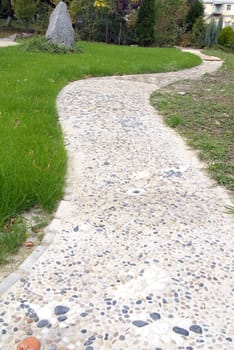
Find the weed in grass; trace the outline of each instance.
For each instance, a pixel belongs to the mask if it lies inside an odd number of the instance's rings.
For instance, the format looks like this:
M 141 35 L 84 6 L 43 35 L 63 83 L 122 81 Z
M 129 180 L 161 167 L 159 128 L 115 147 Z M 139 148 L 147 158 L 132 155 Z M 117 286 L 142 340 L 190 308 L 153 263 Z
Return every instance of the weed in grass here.
M 11 218 L 4 226 L 0 232 L 0 264 L 5 263 L 10 255 L 17 252 L 17 251 L 22 244 L 26 240 L 27 236 L 26 227 L 25 223 L 21 217 L 17 217 L 15 218 Z
M 167 123 L 170 127 L 175 128 L 179 126 L 179 125 L 183 125 L 184 124 L 184 120 L 180 115 L 176 114 L 177 115 L 171 115 L 167 117 Z

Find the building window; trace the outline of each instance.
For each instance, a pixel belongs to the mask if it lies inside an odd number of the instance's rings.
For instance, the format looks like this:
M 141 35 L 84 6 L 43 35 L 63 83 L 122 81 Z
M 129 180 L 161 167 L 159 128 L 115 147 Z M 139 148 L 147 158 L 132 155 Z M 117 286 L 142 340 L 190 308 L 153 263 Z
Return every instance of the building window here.
M 234 31 L 234 22 L 232 22 L 232 27 Z
M 227 11 L 230 11 L 231 9 L 231 5 L 229 4 L 227 4 Z
M 215 14 L 221 14 L 221 6 L 222 5 L 218 4 L 216 5 L 215 6 L 215 12 L 214 10 Z
M 225 27 L 229 26 L 229 22 L 224 22 L 224 27 Z

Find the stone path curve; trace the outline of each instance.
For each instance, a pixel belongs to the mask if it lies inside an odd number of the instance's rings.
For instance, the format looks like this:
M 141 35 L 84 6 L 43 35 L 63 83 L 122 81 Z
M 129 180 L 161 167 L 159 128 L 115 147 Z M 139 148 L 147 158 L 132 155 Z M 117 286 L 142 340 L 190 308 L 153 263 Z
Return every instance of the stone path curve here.
M 225 213 L 225 206 L 232 203 L 223 188 L 213 186 L 213 182 L 204 173 L 203 166 L 176 133 L 164 125 L 161 118 L 149 103 L 149 97 L 152 91 L 180 79 L 189 78 L 195 79 L 220 67 L 221 62 L 205 60 L 201 66 L 178 72 L 159 74 L 88 79 L 71 83 L 60 92 L 57 102 L 59 115 L 69 156 L 69 167 L 66 194 L 57 211 L 42 245 L 1 288 L 9 287 L 0 297 L 0 349 L 13 350 L 22 338 L 32 335 L 41 340 L 41 350 L 123 350 L 180 350 L 207 349 L 214 350 L 234 350 L 234 299 L 233 268 L 232 264 L 234 217 Z M 42 255 L 33 265 L 36 255 Z

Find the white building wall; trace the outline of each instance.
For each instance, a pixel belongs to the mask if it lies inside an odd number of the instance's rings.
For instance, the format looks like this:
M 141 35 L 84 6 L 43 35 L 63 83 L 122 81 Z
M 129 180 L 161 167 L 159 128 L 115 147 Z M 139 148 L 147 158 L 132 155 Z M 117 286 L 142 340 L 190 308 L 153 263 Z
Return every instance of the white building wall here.
M 219 20 L 221 16 L 223 19 L 223 27 L 228 26 L 232 26 L 234 30 L 234 0 L 202 0 L 203 4 L 204 4 L 205 14 L 205 19 L 208 24 L 213 18 L 217 23 Z

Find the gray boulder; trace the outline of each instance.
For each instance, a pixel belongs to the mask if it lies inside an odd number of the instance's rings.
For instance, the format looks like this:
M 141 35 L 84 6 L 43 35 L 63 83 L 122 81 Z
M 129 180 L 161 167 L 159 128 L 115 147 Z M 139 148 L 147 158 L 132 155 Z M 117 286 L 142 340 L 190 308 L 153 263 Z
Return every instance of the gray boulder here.
M 74 43 L 74 31 L 73 29 L 71 20 L 70 15 L 67 9 L 67 5 L 62 1 L 61 0 L 51 14 L 48 28 L 46 32 L 46 39 L 54 43 L 54 44 L 63 45 L 69 47 L 71 47 Z

